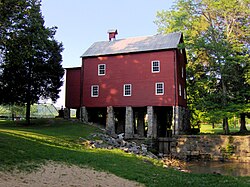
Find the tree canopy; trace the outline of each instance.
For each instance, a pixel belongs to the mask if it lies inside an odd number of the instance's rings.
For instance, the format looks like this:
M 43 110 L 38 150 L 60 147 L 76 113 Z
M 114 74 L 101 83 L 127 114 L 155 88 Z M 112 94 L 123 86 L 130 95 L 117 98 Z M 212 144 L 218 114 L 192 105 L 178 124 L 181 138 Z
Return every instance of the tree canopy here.
M 155 22 L 158 26 L 158 31 L 164 33 L 179 31 L 183 31 L 185 39 L 185 46 L 188 53 L 187 78 L 189 107 L 193 113 L 193 124 L 205 119 L 213 123 L 223 118 L 225 134 L 229 132 L 227 121 L 229 116 L 243 114 L 250 112 L 250 78 L 249 74 L 250 70 L 250 62 L 249 58 L 250 50 L 250 0 L 236 0 L 232 1 L 224 0 L 177 0 L 175 4 L 170 11 L 159 11 Z
M 9 1 L 0 0 L 0 7 L 1 14 L 0 25 L 0 32 L 1 36 L 0 47 L 1 56 L 0 73 L 0 83 L 1 87 L 0 92 L 1 96 L 0 103 L 5 104 L 15 104 L 26 105 L 26 118 L 29 123 L 30 113 L 30 105 L 37 102 L 40 98 L 50 98 L 55 102 L 59 96 L 60 88 L 63 83 L 62 78 L 64 74 L 64 70 L 61 64 L 62 60 L 61 52 L 63 51 L 62 43 L 57 42 L 54 37 L 56 31 L 56 27 L 51 28 L 45 27 L 40 8 L 41 4 L 40 0 L 7 0 Z

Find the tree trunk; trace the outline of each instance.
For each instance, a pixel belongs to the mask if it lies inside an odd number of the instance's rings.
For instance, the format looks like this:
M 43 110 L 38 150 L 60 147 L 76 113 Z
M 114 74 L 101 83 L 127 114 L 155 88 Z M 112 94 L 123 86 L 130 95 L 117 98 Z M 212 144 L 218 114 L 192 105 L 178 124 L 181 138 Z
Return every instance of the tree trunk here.
M 27 97 L 26 111 L 26 119 L 27 125 L 30 125 L 30 109 L 31 105 L 30 102 L 30 98 L 29 93 Z
M 30 111 L 31 105 L 30 107 L 31 103 L 31 92 L 30 94 L 31 90 L 31 62 L 29 62 L 28 73 L 28 89 L 26 99 L 26 119 L 27 125 L 30 125 Z
M 14 109 L 13 108 L 13 104 L 11 107 L 12 120 L 13 122 L 15 120 Z
M 214 121 L 212 124 L 212 129 L 214 129 L 215 125 L 214 126 Z
M 246 132 L 248 131 L 246 127 L 246 122 L 245 118 L 246 114 L 245 113 L 241 113 L 240 116 L 240 131 L 241 133 Z
M 234 116 L 234 128 L 236 128 L 236 116 Z
M 224 134 L 229 134 L 229 129 L 228 122 L 228 118 L 226 117 L 224 118 L 223 119 L 223 124 Z

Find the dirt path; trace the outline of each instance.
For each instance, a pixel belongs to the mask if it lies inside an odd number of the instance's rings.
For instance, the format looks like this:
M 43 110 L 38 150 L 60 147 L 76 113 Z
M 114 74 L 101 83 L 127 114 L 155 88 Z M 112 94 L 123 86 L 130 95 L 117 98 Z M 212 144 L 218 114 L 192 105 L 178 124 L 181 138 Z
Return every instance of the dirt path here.
M 47 186 L 54 187 L 58 187 L 62 186 L 69 187 L 108 187 L 106 186 L 115 187 L 136 187 L 143 186 L 141 184 L 121 178 L 114 175 L 103 172 L 96 171 L 92 169 L 86 168 L 80 168 L 76 166 L 71 166 L 54 163 L 49 163 L 38 170 L 31 173 L 26 173 L 22 172 L 20 173 L 16 172 L 12 173 L 6 173 L 0 172 L 0 187 L 49 187 Z

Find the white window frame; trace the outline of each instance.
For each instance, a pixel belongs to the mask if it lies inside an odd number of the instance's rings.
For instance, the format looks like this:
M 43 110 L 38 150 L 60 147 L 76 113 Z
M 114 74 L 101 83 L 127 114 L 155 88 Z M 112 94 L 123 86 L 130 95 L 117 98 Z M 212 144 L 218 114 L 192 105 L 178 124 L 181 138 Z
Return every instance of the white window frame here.
M 180 83 L 179 86 L 179 96 L 182 96 L 182 88 Z
M 92 85 L 91 88 L 91 97 L 98 97 L 99 95 L 99 85 Z M 93 89 L 97 88 L 96 92 L 98 93 L 96 95 L 94 91 L 96 91 Z
M 98 76 L 104 76 L 106 73 L 106 64 L 98 64 Z M 104 68 L 105 69 L 101 69 L 102 65 Z M 104 71 L 104 73 L 101 73 L 101 71 Z
M 132 94 L 132 84 L 124 84 L 123 89 L 123 96 L 131 96 Z M 126 93 L 128 86 L 129 88 L 129 90 L 130 94 L 128 94 Z
M 155 84 L 155 95 L 164 95 L 164 82 L 158 82 L 156 83 Z M 160 90 L 158 89 L 162 89 L 162 93 L 157 92 Z M 162 88 L 158 88 L 158 85 L 162 85 Z
M 154 73 L 159 73 L 160 71 L 160 61 L 158 60 L 155 60 L 151 61 L 151 72 Z M 154 66 L 154 62 L 157 62 L 158 64 L 158 66 Z M 158 68 L 157 72 L 156 70 L 155 72 L 154 68 Z

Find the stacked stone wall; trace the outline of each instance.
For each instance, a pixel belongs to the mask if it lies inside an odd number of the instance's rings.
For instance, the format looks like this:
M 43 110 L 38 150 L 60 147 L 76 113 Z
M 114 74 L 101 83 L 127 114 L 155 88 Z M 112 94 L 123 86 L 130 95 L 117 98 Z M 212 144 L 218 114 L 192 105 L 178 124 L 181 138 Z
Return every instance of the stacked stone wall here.
M 233 161 L 246 162 L 250 162 L 250 136 L 236 136 L 214 135 L 178 135 L 180 136 L 175 136 L 171 139 L 170 148 L 172 156 L 180 159 L 189 160 L 212 160 L 216 161 L 220 160 L 222 161 L 226 160 Z M 159 142 L 159 147 L 161 152 L 167 153 L 169 146 L 169 139 L 165 141 L 163 140 Z

